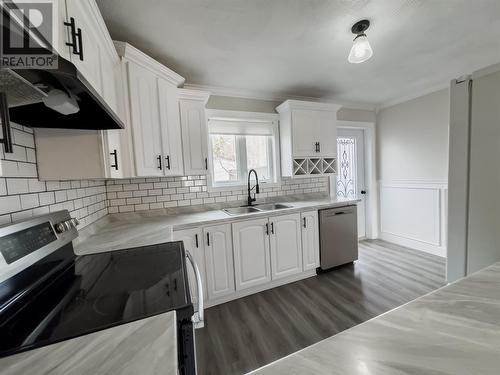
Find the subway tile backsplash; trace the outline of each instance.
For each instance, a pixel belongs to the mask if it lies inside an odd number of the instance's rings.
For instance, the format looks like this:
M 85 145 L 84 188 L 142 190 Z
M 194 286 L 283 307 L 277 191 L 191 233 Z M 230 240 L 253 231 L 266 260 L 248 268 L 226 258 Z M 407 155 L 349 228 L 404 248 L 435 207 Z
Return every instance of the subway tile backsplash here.
M 12 129 L 14 148 L 14 153 L 4 153 L 2 145 L 0 149 L 0 186 L 0 225 L 6 224 L 38 215 L 65 209 L 69 210 L 72 216 L 78 218 L 81 223 L 81 228 L 99 219 L 107 214 L 106 187 L 105 181 L 101 180 L 55 181 L 39 181 L 37 172 L 35 146 L 34 137 L 32 129 L 13 124 Z
M 0 145 L 0 225 L 6 224 L 38 215 L 59 210 L 66 209 L 81 222 L 80 229 L 90 224 L 109 213 L 138 211 L 209 204 L 238 204 L 246 201 L 247 193 L 246 188 L 235 188 L 230 190 L 213 192 L 208 192 L 206 176 L 201 175 L 197 176 L 142 178 L 111 180 L 42 181 L 38 180 L 34 137 L 33 130 L 13 123 L 14 154 L 6 154 Z M 328 193 L 328 177 L 310 177 L 297 179 L 282 178 L 280 187 L 262 187 L 258 200 L 291 195 L 314 193 Z
M 206 176 L 198 176 L 143 178 L 107 181 L 107 195 L 109 213 L 128 212 L 166 208 L 220 203 L 227 204 L 245 202 L 247 197 L 247 188 L 235 188 L 230 190 L 214 192 L 208 192 Z M 288 195 L 315 193 L 328 193 L 328 177 L 313 177 L 296 179 L 282 178 L 280 187 L 262 187 L 257 199 L 262 199 Z

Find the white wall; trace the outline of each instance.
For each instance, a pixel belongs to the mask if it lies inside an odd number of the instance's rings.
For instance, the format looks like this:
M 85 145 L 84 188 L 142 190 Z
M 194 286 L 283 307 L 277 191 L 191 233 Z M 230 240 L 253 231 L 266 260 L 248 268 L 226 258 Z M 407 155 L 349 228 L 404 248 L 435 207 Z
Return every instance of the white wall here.
M 446 241 L 448 146 L 449 108 L 449 89 L 439 91 L 380 110 L 377 115 L 377 164 L 380 198 L 379 206 L 380 226 L 380 238 L 442 256 L 446 256 Z

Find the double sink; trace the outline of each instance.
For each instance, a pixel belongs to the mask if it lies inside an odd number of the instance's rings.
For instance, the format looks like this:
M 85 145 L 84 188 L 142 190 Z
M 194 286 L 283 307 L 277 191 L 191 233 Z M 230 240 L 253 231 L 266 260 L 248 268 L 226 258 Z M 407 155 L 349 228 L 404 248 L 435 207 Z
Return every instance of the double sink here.
M 261 212 L 271 211 L 289 208 L 293 207 L 284 204 L 276 203 L 270 203 L 268 204 L 260 204 L 253 206 L 234 207 L 232 208 L 223 209 L 224 212 L 232 216 L 246 214 Z

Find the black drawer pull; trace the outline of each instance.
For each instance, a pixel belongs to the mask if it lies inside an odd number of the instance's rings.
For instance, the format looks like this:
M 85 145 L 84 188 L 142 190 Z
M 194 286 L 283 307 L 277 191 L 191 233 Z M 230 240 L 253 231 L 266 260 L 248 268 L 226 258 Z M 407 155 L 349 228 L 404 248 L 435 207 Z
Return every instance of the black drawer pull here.
M 110 153 L 110 155 L 114 157 L 114 164 L 110 165 L 110 168 L 114 168 L 116 170 L 120 169 L 118 167 L 117 150 L 115 149 L 114 148 L 113 152 Z

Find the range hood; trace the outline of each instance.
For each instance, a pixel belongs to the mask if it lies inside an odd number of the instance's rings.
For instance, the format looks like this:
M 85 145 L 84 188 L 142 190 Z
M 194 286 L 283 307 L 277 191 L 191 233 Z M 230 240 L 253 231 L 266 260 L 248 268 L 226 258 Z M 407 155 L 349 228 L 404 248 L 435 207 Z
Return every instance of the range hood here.
M 57 68 L 39 68 L 19 69 L 15 67 L 0 67 L 0 119 L 3 120 L 2 127 L 8 126 L 5 122 L 11 121 L 27 127 L 46 128 L 84 129 L 100 130 L 124 128 L 124 124 L 116 114 L 86 80 L 73 63 L 58 55 L 57 60 Z M 39 46 L 52 54 L 53 48 L 46 42 L 40 43 L 31 31 L 22 26 L 24 21 L 16 21 L 19 23 L 9 22 L 3 22 L 3 32 L 14 33 L 22 35 L 29 34 L 30 43 Z M 10 2 L 1 2 L 0 7 L 2 12 L 1 16 L 5 16 L 10 8 L 16 6 Z
M 123 129 L 124 125 L 121 120 L 78 71 L 74 64 L 58 56 L 58 68 L 45 70 L 39 69 L 0 69 L 0 91 L 6 94 L 9 108 L 10 120 L 24 126 L 42 128 L 89 129 L 95 130 L 110 129 Z M 75 114 L 63 114 L 47 106 L 43 101 L 53 89 L 64 93 L 70 98 L 75 99 L 79 109 Z

